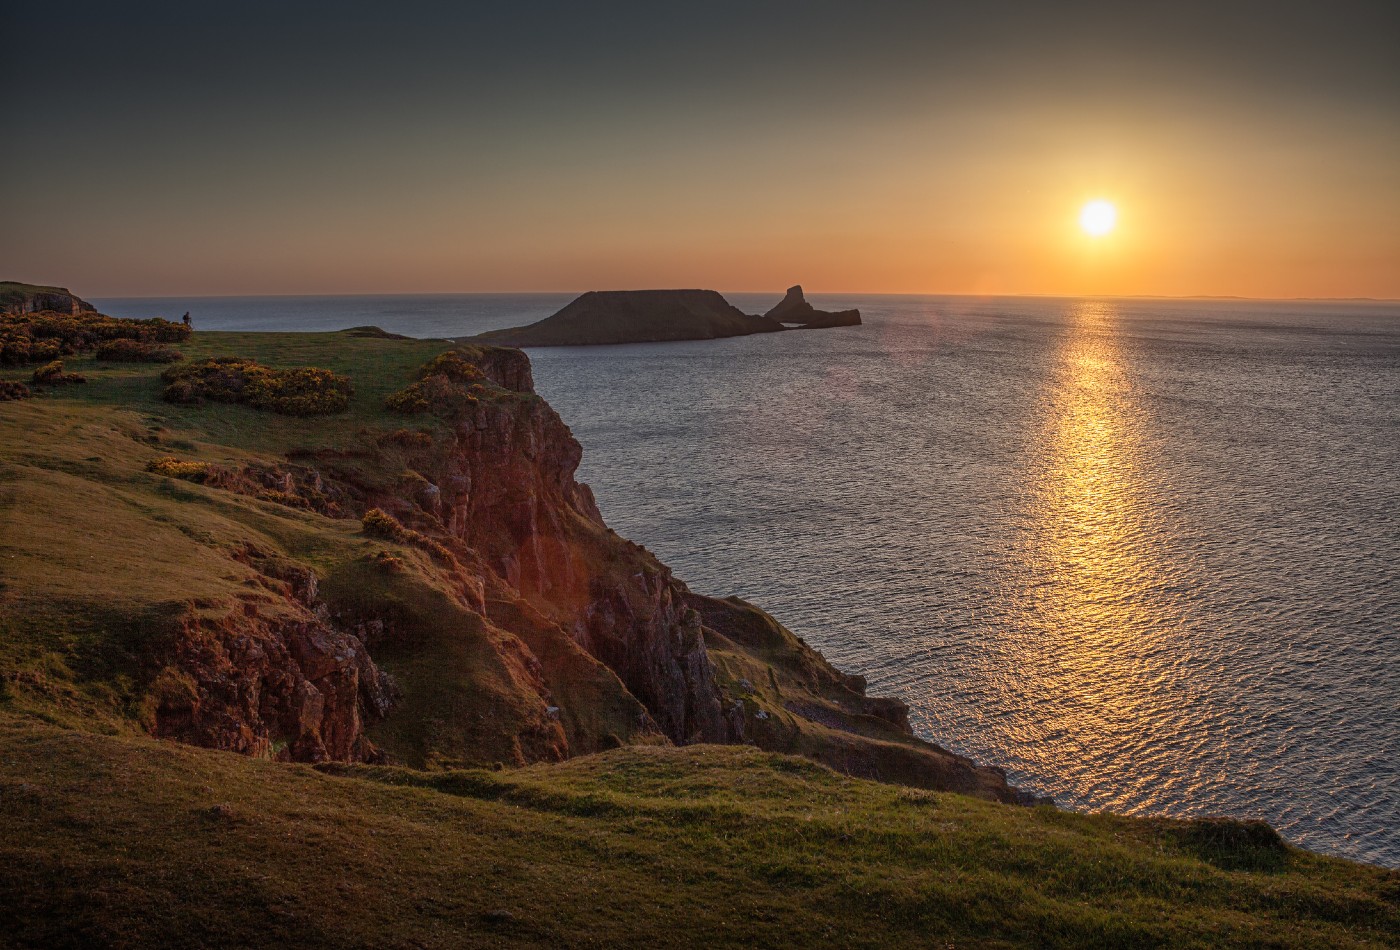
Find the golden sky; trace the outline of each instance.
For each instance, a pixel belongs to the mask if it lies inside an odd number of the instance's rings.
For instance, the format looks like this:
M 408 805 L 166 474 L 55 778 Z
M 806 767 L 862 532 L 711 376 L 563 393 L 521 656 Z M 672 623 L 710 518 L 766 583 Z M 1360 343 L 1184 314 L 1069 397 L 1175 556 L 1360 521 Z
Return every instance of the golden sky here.
M 1392 55 L 1397 15 L 1380 3 L 1322 6 L 1185 4 L 1160 13 L 1125 12 L 1115 5 L 1008 5 L 994 14 L 913 4 L 720 4 L 687 13 L 625 3 L 589 14 L 572 5 L 399 10 L 350 3 L 318 14 L 137 4 L 136 11 L 17 3 L 8 29 L 60 31 L 69 39 L 65 65 L 20 54 L 2 66 L 5 110 L 27 134 L 11 138 L 0 160 L 2 278 L 64 284 L 85 295 L 450 292 L 687 286 L 774 291 L 799 280 L 812 292 L 1400 297 L 1400 58 Z M 1112 201 L 1120 214 L 1114 232 L 1092 240 L 1077 226 L 1080 207 L 1095 197 Z

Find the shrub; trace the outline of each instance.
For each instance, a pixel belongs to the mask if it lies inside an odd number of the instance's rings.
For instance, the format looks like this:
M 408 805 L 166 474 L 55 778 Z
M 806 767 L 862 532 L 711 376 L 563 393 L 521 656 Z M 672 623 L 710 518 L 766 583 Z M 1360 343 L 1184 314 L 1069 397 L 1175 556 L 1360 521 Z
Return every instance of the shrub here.
M 33 395 L 28 386 L 20 382 L 6 381 L 0 380 L 0 401 L 8 401 L 29 398 Z
M 349 380 L 328 370 L 312 367 L 273 369 L 246 358 L 234 357 L 216 357 L 192 364 L 168 369 L 161 376 L 167 385 L 162 398 L 174 403 L 199 404 L 208 401 L 246 404 L 254 408 L 295 416 L 323 415 L 348 409 L 352 390 Z
M 488 379 L 480 368 L 467 360 L 458 351 L 447 351 L 421 367 L 416 373 L 417 381 L 387 397 L 385 405 L 389 410 L 406 414 L 430 412 L 437 415 L 453 415 L 478 404 Z
M 57 386 L 61 385 L 86 383 L 86 378 L 79 374 L 63 373 L 63 360 L 54 360 L 33 371 L 32 382 L 37 385 Z
M 100 361 L 157 363 L 168 363 L 183 360 L 183 354 L 169 346 L 129 339 L 116 339 L 101 344 L 96 351 L 95 358 Z
M 407 530 L 395 519 L 378 507 L 367 510 L 362 519 L 362 526 L 366 534 L 385 539 L 399 541 L 404 541 Z
M 182 460 L 171 457 L 163 457 L 149 462 L 145 467 L 146 471 L 167 477 L 181 479 L 199 483 L 205 482 L 213 472 L 213 467 L 206 463 Z
M 90 351 L 106 342 L 122 339 L 151 343 L 175 343 L 185 341 L 191 333 L 190 327 L 158 318 L 143 320 L 126 320 L 95 313 L 74 314 L 46 311 L 35 313 L 14 313 L 0 314 L 0 364 L 11 365 L 50 361 L 61 356 Z
M 406 527 L 391 515 L 376 507 L 368 510 L 362 517 L 363 530 L 368 535 L 405 544 L 410 544 L 426 549 L 434 559 L 449 563 L 455 560 L 453 553 L 441 543 L 419 532 Z

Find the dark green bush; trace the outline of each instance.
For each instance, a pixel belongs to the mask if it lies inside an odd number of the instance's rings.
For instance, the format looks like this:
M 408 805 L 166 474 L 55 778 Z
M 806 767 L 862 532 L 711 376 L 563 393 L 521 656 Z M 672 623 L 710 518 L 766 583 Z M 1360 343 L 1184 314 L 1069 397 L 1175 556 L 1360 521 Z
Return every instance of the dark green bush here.
M 167 385 L 162 397 L 173 403 L 198 404 L 208 401 L 244 404 L 254 408 L 290 415 L 303 416 L 335 413 L 348 409 L 352 388 L 349 380 L 328 370 L 312 367 L 273 369 L 246 358 L 234 357 L 215 357 L 184 366 L 172 367 L 161 375 Z
M 30 389 L 25 384 L 18 382 L 0 380 L 0 401 L 9 401 L 28 398 L 32 396 Z
M 158 363 L 176 362 L 183 359 L 183 354 L 169 346 L 161 344 L 129 339 L 118 339 L 103 343 L 96 349 L 95 358 L 100 361 Z

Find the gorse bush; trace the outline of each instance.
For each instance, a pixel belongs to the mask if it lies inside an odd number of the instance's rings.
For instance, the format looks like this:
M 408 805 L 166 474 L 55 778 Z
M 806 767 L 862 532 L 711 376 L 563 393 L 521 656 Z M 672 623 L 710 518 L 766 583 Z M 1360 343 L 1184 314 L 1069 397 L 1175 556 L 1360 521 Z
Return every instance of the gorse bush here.
M 156 363 L 167 363 L 181 361 L 184 355 L 170 346 L 130 339 L 118 339 L 103 343 L 96 349 L 95 358 L 100 361 Z
M 421 547 L 437 560 L 450 563 L 455 559 L 453 553 L 444 545 L 436 540 L 403 525 L 391 515 L 376 507 L 368 510 L 362 517 L 362 526 L 365 533 L 371 536 Z
M 86 383 L 86 378 L 82 375 L 63 372 L 64 365 L 62 360 L 53 360 L 34 371 L 32 378 L 34 384 L 39 385 L 54 386 Z
M 19 382 L 0 380 L 0 401 L 8 401 L 29 398 L 33 395 L 28 386 Z
M 152 473 L 167 477 L 181 479 L 198 483 L 202 483 L 208 480 L 214 470 L 212 466 L 207 463 L 182 460 L 171 457 L 163 457 L 146 463 L 145 470 Z
M 192 331 L 188 326 L 158 318 L 139 320 L 119 319 L 96 313 L 72 314 L 47 311 L 35 313 L 0 314 L 0 364 L 11 365 L 50 361 L 61 356 L 90 351 L 105 343 L 116 340 L 130 340 L 154 344 L 180 343 L 187 339 Z
M 207 401 L 244 404 L 254 408 L 295 416 L 323 415 L 343 411 L 348 408 L 353 390 L 348 378 L 320 368 L 306 367 L 275 369 L 245 358 L 235 357 L 215 357 L 184 366 L 173 367 L 165 371 L 161 378 L 167 384 L 162 397 L 171 403 L 201 404 Z
M 419 369 L 416 374 L 417 381 L 404 389 L 390 395 L 386 400 L 386 408 L 392 411 L 408 414 L 429 412 L 438 415 L 452 415 L 478 404 L 488 382 L 487 378 L 480 368 L 455 351 L 449 351 L 440 355 Z

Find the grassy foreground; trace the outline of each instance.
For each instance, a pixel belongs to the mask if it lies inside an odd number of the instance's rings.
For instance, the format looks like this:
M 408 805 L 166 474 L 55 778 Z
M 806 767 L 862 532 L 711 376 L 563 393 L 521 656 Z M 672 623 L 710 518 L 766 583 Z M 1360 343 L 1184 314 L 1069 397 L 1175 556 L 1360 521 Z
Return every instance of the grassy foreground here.
M 806 761 L 738 747 L 637 747 L 514 771 L 417 772 L 387 767 L 283 765 L 137 737 L 103 736 L 9 719 L 0 726 L 0 940 L 13 946 L 772 946 L 1360 947 L 1395 945 L 1400 934 L 1400 874 L 1298 851 L 1217 838 L 1193 824 L 1027 809 L 846 778 Z

